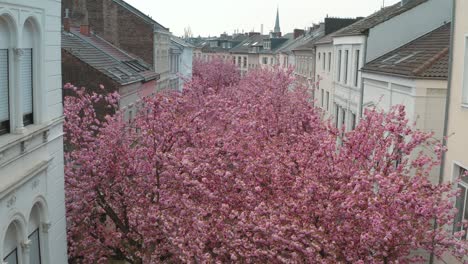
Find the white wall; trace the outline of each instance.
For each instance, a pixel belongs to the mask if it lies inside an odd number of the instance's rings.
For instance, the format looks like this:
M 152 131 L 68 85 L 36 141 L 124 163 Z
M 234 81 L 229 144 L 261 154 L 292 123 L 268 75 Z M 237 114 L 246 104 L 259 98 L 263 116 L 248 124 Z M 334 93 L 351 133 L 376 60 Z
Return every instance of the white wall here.
M 34 103 L 34 124 L 22 128 L 21 115 L 15 114 L 21 112 L 21 95 L 13 91 L 10 96 L 12 133 L 0 136 L 0 261 L 4 259 L 8 245 L 16 245 L 24 264 L 28 256 L 28 232 L 37 225 L 37 218 L 30 217 L 34 204 L 39 206 L 42 263 L 58 264 L 67 263 L 66 228 L 64 197 L 63 144 L 62 115 L 61 44 L 61 0 L 3 0 L 0 4 L 0 24 L 8 23 L 12 39 L 8 44 L 10 52 L 10 89 L 17 89 L 17 73 L 15 48 L 33 47 Z M 34 36 L 23 30 L 25 21 L 31 21 Z M 8 231 L 9 226 L 15 228 Z
M 318 105 L 320 105 L 320 90 L 324 90 L 324 94 L 328 93 L 330 94 L 329 101 L 329 106 L 328 110 L 324 109 L 327 113 L 327 117 L 334 118 L 334 111 L 333 106 L 335 89 L 334 88 L 334 81 L 335 61 L 335 57 L 333 45 L 331 43 L 329 44 L 316 45 L 316 54 L 326 54 L 326 60 L 325 71 L 323 69 L 322 60 L 324 59 L 318 60 L 316 55 L 315 66 L 316 77 L 315 79 L 319 84 L 319 89 L 315 89 L 315 98 Z M 331 52 L 331 60 L 329 66 L 329 60 L 328 55 Z
M 445 108 L 447 85 L 447 81 L 443 80 L 418 80 L 400 77 L 395 77 L 381 74 L 363 73 L 364 89 L 364 106 L 374 105 L 385 111 L 389 111 L 392 106 L 399 105 L 404 105 L 406 110 L 406 116 L 412 125 L 416 121 L 416 128 L 426 132 L 434 132 L 434 138 L 442 141 L 445 113 Z M 430 174 L 430 180 L 436 184 L 438 181 L 440 167 L 435 167 Z M 434 155 L 426 149 L 420 149 L 430 155 Z
M 451 22 L 453 0 L 429 0 L 429 1 L 418 6 L 402 14 L 376 26 L 369 31 L 366 62 L 372 61 L 380 56 L 417 38 L 441 26 L 446 22 Z
M 180 74 L 185 78 L 189 79 L 192 77 L 193 61 L 193 49 L 189 47 L 184 47 L 183 51 L 180 57 L 179 68 Z M 184 83 L 183 79 L 181 80 L 180 81 L 180 90 L 182 90 L 184 85 Z M 228 55 L 230 54 L 225 54 Z

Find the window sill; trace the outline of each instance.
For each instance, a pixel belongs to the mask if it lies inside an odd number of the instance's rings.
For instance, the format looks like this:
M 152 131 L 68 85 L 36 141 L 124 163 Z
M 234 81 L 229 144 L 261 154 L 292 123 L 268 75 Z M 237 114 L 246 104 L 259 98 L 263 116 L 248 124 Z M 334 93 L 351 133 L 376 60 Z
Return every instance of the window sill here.
M 23 133 L 19 134 L 12 133 L 6 134 L 0 136 L 0 153 L 23 141 L 29 139 L 27 138 L 33 137 L 46 131 L 56 124 L 63 121 L 63 118 L 59 118 L 51 122 L 41 124 L 37 124 L 30 125 L 26 127 Z

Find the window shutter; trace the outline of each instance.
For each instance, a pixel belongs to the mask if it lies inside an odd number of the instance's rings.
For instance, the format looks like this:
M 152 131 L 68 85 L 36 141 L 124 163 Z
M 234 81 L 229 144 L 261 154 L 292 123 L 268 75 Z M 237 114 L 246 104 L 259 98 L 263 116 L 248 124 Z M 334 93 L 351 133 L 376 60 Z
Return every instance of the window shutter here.
M 0 49 L 0 134 L 8 133 L 9 123 L 9 91 L 8 56 L 8 49 Z
M 33 123 L 33 82 L 32 59 L 32 49 L 23 49 L 23 54 L 20 61 L 20 84 L 22 92 L 22 97 L 23 121 L 25 126 Z

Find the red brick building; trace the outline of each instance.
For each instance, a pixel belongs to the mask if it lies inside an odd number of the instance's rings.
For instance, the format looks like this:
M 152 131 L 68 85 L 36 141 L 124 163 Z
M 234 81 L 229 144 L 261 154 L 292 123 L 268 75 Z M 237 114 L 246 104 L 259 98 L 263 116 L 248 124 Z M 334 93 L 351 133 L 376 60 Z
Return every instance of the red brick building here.
M 111 44 L 96 34 L 91 34 L 82 28 L 72 28 L 62 32 L 62 64 L 63 84 L 70 83 L 78 87 L 85 87 L 90 90 L 102 92 L 100 85 L 105 86 L 105 92 L 112 92 L 117 91 L 121 96 L 119 103 L 119 108 L 125 110 L 127 118 L 131 118 L 134 114 L 136 110 L 134 106 L 135 102 L 141 97 L 150 95 L 156 91 L 157 82 L 159 75 L 152 70 L 151 66 L 139 58 L 131 55 Z
M 170 68 L 169 62 L 170 50 L 170 38 L 171 34 L 168 28 L 163 26 L 131 5 L 122 0 L 62 0 L 62 9 L 64 15 L 67 9 L 70 11 L 71 25 L 77 27 L 84 24 L 90 27 L 90 31 L 98 35 L 113 45 L 126 52 L 140 58 L 145 62 L 151 66 L 154 71 L 160 75 L 160 79 L 158 83 L 158 89 L 164 89 L 168 87 Z

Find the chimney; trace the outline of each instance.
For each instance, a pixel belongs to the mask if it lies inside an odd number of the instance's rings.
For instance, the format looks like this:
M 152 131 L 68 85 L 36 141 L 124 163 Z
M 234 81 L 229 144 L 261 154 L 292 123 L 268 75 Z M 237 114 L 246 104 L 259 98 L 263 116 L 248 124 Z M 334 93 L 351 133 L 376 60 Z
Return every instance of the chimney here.
M 90 29 L 88 15 L 87 9 L 85 13 L 85 14 L 80 26 L 80 33 L 85 36 L 90 36 Z
M 301 29 L 294 29 L 294 39 L 298 39 L 296 38 L 303 36 L 305 33 L 305 31 Z
M 70 18 L 69 15 L 69 9 L 67 9 L 69 8 L 65 9 L 65 16 L 63 20 L 63 23 L 64 31 L 69 32 L 70 32 L 71 24 Z

